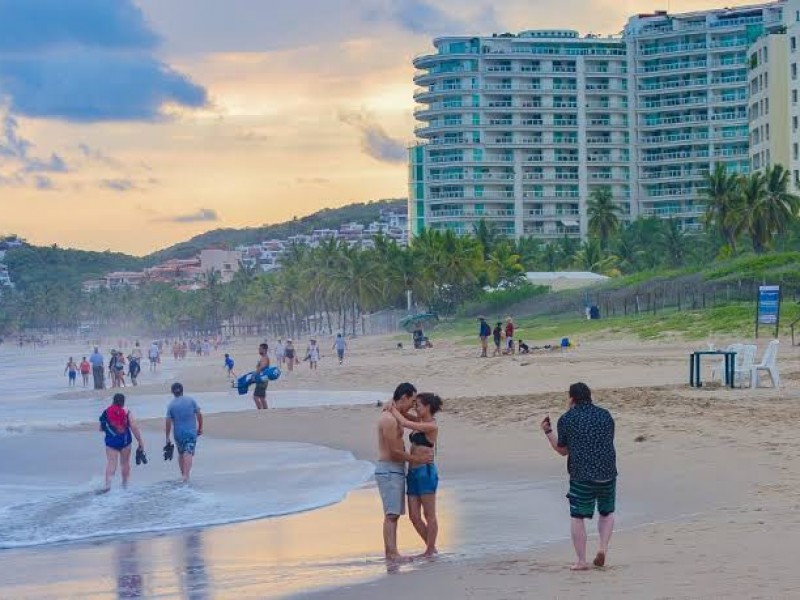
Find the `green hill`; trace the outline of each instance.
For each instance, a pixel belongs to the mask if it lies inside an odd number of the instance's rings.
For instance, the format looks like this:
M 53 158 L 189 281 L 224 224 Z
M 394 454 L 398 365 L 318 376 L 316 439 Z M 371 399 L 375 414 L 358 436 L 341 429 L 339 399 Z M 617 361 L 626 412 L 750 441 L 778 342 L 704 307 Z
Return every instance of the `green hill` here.
M 146 259 L 155 263 L 170 259 L 192 257 L 204 248 L 218 248 L 231 249 L 237 246 L 256 244 L 267 239 L 284 239 L 293 235 L 310 233 L 316 229 L 337 229 L 345 223 L 354 222 L 365 224 L 378 220 L 382 209 L 405 210 L 407 203 L 406 199 L 389 199 L 348 205 L 344 207 L 325 209 L 304 217 L 297 218 L 283 223 L 243 229 L 218 229 L 203 233 L 189 240 L 151 254 Z
M 111 271 L 135 271 L 174 258 L 188 258 L 196 255 L 204 248 L 233 248 L 240 245 L 254 244 L 270 238 L 282 239 L 293 235 L 310 233 L 315 229 L 336 229 L 348 222 L 369 223 L 378 219 L 382 209 L 404 210 L 407 202 L 401 198 L 353 204 L 338 208 L 324 209 L 308 216 L 277 224 L 243 229 L 217 229 L 198 235 L 191 239 L 141 258 L 109 251 L 99 252 L 61 248 L 56 245 L 44 247 L 25 245 L 8 251 L 4 260 L 12 280 L 20 291 L 43 286 L 62 286 L 76 289 L 83 281 L 100 277 Z

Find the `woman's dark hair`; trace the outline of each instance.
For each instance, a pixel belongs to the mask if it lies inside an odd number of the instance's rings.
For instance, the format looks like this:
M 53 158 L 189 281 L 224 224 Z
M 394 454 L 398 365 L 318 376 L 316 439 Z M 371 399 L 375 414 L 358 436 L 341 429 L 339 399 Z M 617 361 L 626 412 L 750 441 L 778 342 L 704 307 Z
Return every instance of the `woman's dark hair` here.
M 261 343 L 259 346 L 259 350 L 268 350 L 268 344 L 266 343 Z
M 175 397 L 178 397 L 183 395 L 184 389 L 181 383 L 177 382 L 174 382 L 171 387 L 171 391 Z
M 591 391 L 588 386 L 584 383 L 579 382 L 571 385 L 569 389 L 569 397 L 577 404 L 588 404 L 592 403 Z
M 112 404 L 116 406 L 123 407 L 125 402 L 125 398 L 124 394 L 120 393 L 117 393 L 113 395 Z
M 431 415 L 435 414 L 441 410 L 443 406 L 443 402 L 440 396 L 436 394 L 432 393 L 419 393 L 417 396 L 417 401 L 422 402 L 425 406 L 429 407 Z
M 393 397 L 393 401 L 398 401 L 402 398 L 410 396 L 414 396 L 417 392 L 416 388 L 412 384 L 405 382 L 398 385 L 394 392 Z

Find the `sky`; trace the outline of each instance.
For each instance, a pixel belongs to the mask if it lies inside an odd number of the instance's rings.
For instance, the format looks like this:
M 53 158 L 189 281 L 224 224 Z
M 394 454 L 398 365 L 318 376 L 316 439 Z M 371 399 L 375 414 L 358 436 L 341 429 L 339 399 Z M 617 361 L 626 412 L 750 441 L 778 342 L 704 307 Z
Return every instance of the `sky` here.
M 406 148 L 413 140 L 413 56 L 431 51 L 431 38 L 447 34 L 477 34 L 543 28 L 570 28 L 585 33 L 619 33 L 630 14 L 667 8 L 668 0 L 502 0 L 217 0 L 0 0 L 0 234 L 16 233 L 32 243 L 143 255 L 211 229 L 245 227 L 285 221 L 324 208 L 383 198 L 407 196 Z M 741 4 L 735 1 L 670 0 L 672 12 Z

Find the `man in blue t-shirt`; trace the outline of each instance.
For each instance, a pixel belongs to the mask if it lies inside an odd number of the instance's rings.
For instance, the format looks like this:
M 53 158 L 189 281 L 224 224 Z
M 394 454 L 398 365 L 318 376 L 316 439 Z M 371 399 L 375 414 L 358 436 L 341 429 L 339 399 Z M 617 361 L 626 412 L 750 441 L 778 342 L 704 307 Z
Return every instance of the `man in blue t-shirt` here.
M 183 396 L 183 385 L 177 382 L 172 385 L 171 390 L 174 396 L 167 409 L 165 426 L 167 446 L 170 444 L 170 435 L 172 431 L 178 451 L 180 471 L 184 482 L 189 481 L 197 439 L 203 432 L 203 416 L 194 398 Z
M 94 389 L 104 389 L 105 385 L 104 378 L 105 373 L 103 356 L 99 351 L 99 347 L 94 347 L 94 351 L 90 356 L 89 361 L 92 367 L 94 385 Z

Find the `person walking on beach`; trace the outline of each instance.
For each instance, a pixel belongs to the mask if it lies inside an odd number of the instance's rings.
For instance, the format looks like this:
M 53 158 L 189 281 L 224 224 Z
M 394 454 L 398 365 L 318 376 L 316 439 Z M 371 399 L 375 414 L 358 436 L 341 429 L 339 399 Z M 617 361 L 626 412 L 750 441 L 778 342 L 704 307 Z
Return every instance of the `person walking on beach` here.
M 406 463 L 414 465 L 429 464 L 433 463 L 433 452 L 420 452 L 413 455 L 406 452 L 403 436 L 403 429 L 391 411 L 393 406 L 405 418 L 413 406 L 417 391 L 411 383 L 401 383 L 395 390 L 391 404 L 382 411 L 378 424 L 378 460 L 375 471 L 375 479 L 381 498 L 384 512 L 383 533 L 386 560 L 394 562 L 405 559 L 399 553 L 397 545 L 397 526 L 399 519 L 405 512 L 405 488 L 406 476 L 405 469 Z
M 317 370 L 320 357 L 319 347 L 317 344 L 316 339 L 312 338 L 311 337 L 309 345 L 307 349 L 306 358 L 309 362 L 310 370 Z
M 88 360 L 86 356 L 83 356 L 79 368 L 80 372 L 82 376 L 82 384 L 85 389 L 88 385 L 89 379 L 89 374 L 91 371 L 91 365 Z
M 78 368 L 78 366 L 73 359 L 74 358 L 70 356 L 66 365 L 64 373 L 66 375 L 68 375 L 68 384 L 70 388 L 75 386 Z
M 427 546 L 423 556 L 429 558 L 437 554 L 436 542 L 438 534 L 438 521 L 436 513 L 436 495 L 439 480 L 436 465 L 433 463 L 410 466 L 406 479 L 409 517 L 415 529 Z M 390 410 L 401 427 L 412 430 L 409 439 L 411 445 L 410 452 L 412 456 L 433 456 L 438 437 L 439 428 L 434 415 L 442 409 L 442 400 L 438 395 L 430 393 L 418 393 L 414 403 L 415 415 L 406 417 L 393 405 Z
M 150 365 L 150 371 L 155 372 L 158 364 L 160 360 L 160 350 L 156 342 L 153 342 L 148 352 L 148 356 Z
M 127 487 L 130 475 L 130 460 L 132 437 L 137 440 L 138 451 L 144 452 L 144 445 L 140 431 L 130 412 L 125 410 L 125 396 L 117 392 L 113 397 L 112 404 L 100 415 L 100 431 L 104 432 L 107 463 L 105 473 L 105 486 L 102 491 L 109 491 L 118 463 L 121 468 L 122 483 L 123 487 Z
M 92 367 L 94 390 L 101 390 L 105 388 L 104 373 L 105 369 L 104 358 L 100 352 L 98 347 L 94 347 L 94 351 L 90 356 L 89 361 Z
M 479 336 L 481 347 L 481 357 L 487 357 L 488 343 L 488 339 L 492 332 L 490 326 L 482 315 L 479 319 Z
M 285 358 L 285 347 L 283 343 L 282 339 L 278 339 L 276 350 L 276 361 L 278 367 L 283 367 Z
M 227 372 L 228 380 L 232 380 L 235 375 L 234 370 L 233 372 L 234 366 L 234 360 L 228 353 L 224 353 L 224 365 Z
M 541 426 L 552 447 L 558 454 L 568 457 L 567 467 L 570 480 L 568 498 L 570 507 L 571 525 L 571 536 L 578 561 L 570 568 L 574 570 L 586 570 L 590 568 L 586 556 L 587 535 L 584 520 L 593 518 L 596 504 L 599 515 L 598 525 L 599 539 L 599 548 L 593 563 L 597 567 L 604 567 L 614 524 L 617 470 L 614 441 L 615 423 L 609 411 L 593 404 L 590 390 L 585 383 L 575 383 L 569 387 L 569 410 L 559 418 L 557 425 L 557 435 L 553 432 L 549 415 L 542 421 Z
M 177 382 L 172 384 L 171 391 L 174 396 L 167 409 L 165 427 L 167 445 L 170 445 L 170 436 L 172 432 L 179 456 L 179 466 L 183 482 L 188 482 L 193 464 L 193 458 L 196 448 L 197 438 L 203 434 L 203 418 L 200 408 L 194 399 L 183 395 L 184 391 L 182 384 Z
M 267 387 L 267 381 L 256 382 L 253 394 L 253 399 L 256 406 L 257 410 L 264 410 L 268 408 L 266 399 Z M 259 357 L 255 371 L 257 375 L 270 366 L 270 361 L 268 355 L 268 344 L 264 343 L 260 344 L 258 349 Z
M 291 339 L 287 339 L 284 350 L 285 354 L 285 358 L 289 372 L 293 372 L 294 367 L 298 362 L 296 351 L 293 345 L 293 341 Z
M 334 341 L 333 348 L 336 350 L 339 363 L 339 365 L 342 365 L 347 347 L 346 341 L 342 333 L 337 333 L 337 336 Z

